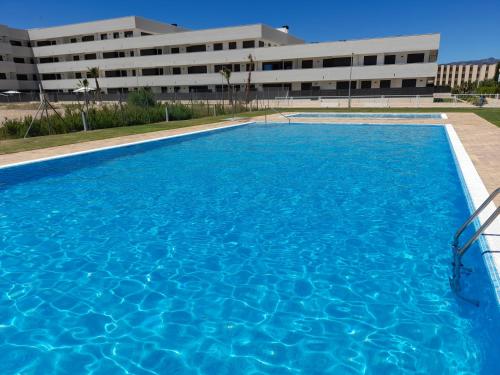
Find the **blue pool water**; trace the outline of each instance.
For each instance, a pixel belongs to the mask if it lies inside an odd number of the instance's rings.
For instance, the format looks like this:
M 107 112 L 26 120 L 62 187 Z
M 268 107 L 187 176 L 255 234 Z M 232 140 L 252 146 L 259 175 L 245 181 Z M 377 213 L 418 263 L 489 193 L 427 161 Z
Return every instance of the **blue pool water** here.
M 457 301 L 449 289 L 450 241 L 453 232 L 469 213 L 443 127 L 429 126 L 276 124 L 246 126 L 209 134 L 133 146 L 0 171 L 0 374 L 479 374 L 497 374 L 500 337 L 498 309 L 477 247 L 464 260 L 476 271 L 465 279 L 466 293 L 482 300 L 479 309 Z
M 441 119 L 442 117 L 440 113 L 353 113 L 344 113 L 326 112 L 321 113 L 300 113 L 288 115 L 288 117 L 293 118 L 367 118 L 390 119 Z

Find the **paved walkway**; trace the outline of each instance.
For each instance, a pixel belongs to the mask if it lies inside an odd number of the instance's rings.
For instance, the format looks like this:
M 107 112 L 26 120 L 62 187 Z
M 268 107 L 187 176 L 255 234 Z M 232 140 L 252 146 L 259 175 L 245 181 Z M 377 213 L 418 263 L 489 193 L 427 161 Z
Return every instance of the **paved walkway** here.
M 489 192 L 500 186 L 500 129 L 473 113 L 448 113 L 449 120 L 433 119 L 417 119 L 393 120 L 370 119 L 366 122 L 375 123 L 405 123 L 409 124 L 428 123 L 451 123 L 459 136 Z M 234 122 L 225 122 L 147 133 L 74 144 L 16 153 L 12 154 L 0 155 L 0 166 L 4 165 L 76 152 L 146 140 L 181 134 L 189 132 L 223 127 L 240 122 L 245 122 L 243 120 Z M 307 119 L 307 121 L 324 122 L 359 123 L 360 119 Z M 268 121 L 288 121 L 279 115 L 268 116 Z M 263 121 L 265 117 L 256 117 L 257 121 Z M 500 199 L 495 202 L 500 205 Z M 292 121 L 306 121 L 296 119 Z

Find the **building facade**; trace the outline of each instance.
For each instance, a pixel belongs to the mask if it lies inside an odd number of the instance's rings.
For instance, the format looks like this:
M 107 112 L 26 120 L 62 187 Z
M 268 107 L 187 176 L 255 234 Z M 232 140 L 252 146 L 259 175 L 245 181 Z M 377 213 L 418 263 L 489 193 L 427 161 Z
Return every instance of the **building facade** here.
M 472 83 L 483 81 L 489 79 L 493 79 L 495 76 L 497 64 L 440 64 L 436 73 L 435 86 L 448 86 L 452 87 L 459 86 L 463 83 L 474 82 Z
M 0 25 L 0 92 L 9 90 L 22 91 L 34 91 L 37 87 L 37 82 L 39 78 L 37 72 L 37 66 L 34 59 L 33 52 L 29 38 L 28 31 L 25 30 L 15 29 Z
M 224 68 L 231 71 L 231 83 L 236 90 L 243 90 L 251 73 L 250 88 L 258 91 L 278 89 L 292 91 L 348 90 L 350 81 L 352 89 L 369 90 L 409 90 L 433 86 L 436 73 L 440 34 L 432 34 L 332 42 L 308 43 L 290 34 L 287 27 L 276 29 L 262 24 L 201 30 L 187 30 L 176 25 L 164 24 L 138 17 L 126 17 L 115 19 L 47 28 L 25 30 L 2 29 L 7 59 L 0 62 L 0 73 L 9 70 L 9 79 L 0 82 L 1 88 L 30 90 L 39 79 L 46 91 L 70 92 L 76 88 L 80 80 L 87 77 L 88 68 L 98 67 L 100 71 L 99 86 L 107 93 L 123 92 L 147 86 L 160 93 L 215 92 L 223 90 L 224 82 L 220 70 Z M 12 60 L 20 55 L 31 63 L 25 66 Z M 21 83 L 14 78 L 26 73 L 28 80 Z M 12 40 L 19 40 L 22 46 L 12 45 Z

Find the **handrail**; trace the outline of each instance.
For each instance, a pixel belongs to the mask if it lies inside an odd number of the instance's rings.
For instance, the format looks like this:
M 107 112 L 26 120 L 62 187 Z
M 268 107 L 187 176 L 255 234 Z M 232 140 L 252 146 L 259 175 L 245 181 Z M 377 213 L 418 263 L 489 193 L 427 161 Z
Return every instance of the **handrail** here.
M 289 125 L 291 122 L 290 118 L 282 113 L 271 107 L 266 108 L 269 109 L 280 115 L 285 118 L 285 119 L 288 120 Z M 265 118 L 265 122 L 267 125 L 267 112 L 266 110 Z
M 458 248 L 458 242 L 461 235 L 472 221 L 487 207 L 500 192 L 500 188 L 496 188 L 488 197 L 457 231 L 454 236 L 453 246 Z M 469 242 L 458 250 L 463 254 L 472 244 L 472 242 L 470 245 Z M 497 209 L 490 217 L 494 216 L 496 211 L 498 211 L 498 207 Z
M 474 220 L 493 200 L 496 196 L 500 194 L 500 188 L 496 188 L 487 198 L 473 213 L 456 232 L 454 236 L 452 245 L 453 257 L 453 264 L 452 276 L 450 279 L 450 285 L 453 291 L 461 298 L 476 305 L 480 305 L 478 302 L 464 297 L 460 295 L 460 281 L 463 264 L 462 263 L 462 257 L 472 245 L 496 219 L 500 214 L 500 207 L 496 208 L 494 211 L 486 220 L 475 232 L 471 238 L 461 247 L 459 245 L 459 241 L 460 237 L 465 230 Z

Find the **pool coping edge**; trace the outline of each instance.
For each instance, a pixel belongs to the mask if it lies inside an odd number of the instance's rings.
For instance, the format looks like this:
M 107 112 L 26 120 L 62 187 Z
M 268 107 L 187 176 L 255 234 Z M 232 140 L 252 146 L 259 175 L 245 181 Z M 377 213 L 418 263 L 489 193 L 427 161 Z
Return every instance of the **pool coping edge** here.
M 444 124 L 447 136 L 464 192 L 468 201 L 469 206 L 472 212 L 474 211 L 488 198 L 489 194 L 482 180 L 464 146 L 454 128 L 452 124 Z M 500 306 L 500 252 L 500 216 L 486 229 L 484 234 L 480 236 L 479 242 L 482 249 L 482 257 L 490 277 L 498 305 Z M 495 202 L 491 202 L 478 216 L 476 223 L 477 230 L 477 224 L 482 225 L 493 212 L 496 208 Z
M 0 170 L 15 167 L 52 160 L 81 155 L 108 150 L 154 142 L 191 135 L 206 133 L 214 131 L 257 123 L 254 121 L 246 121 L 246 122 L 234 124 L 207 129 L 193 131 L 177 134 L 169 135 L 148 139 L 123 143 L 115 145 L 94 148 L 86 150 L 67 153 L 46 157 L 13 163 L 2 165 L 0 165 Z

